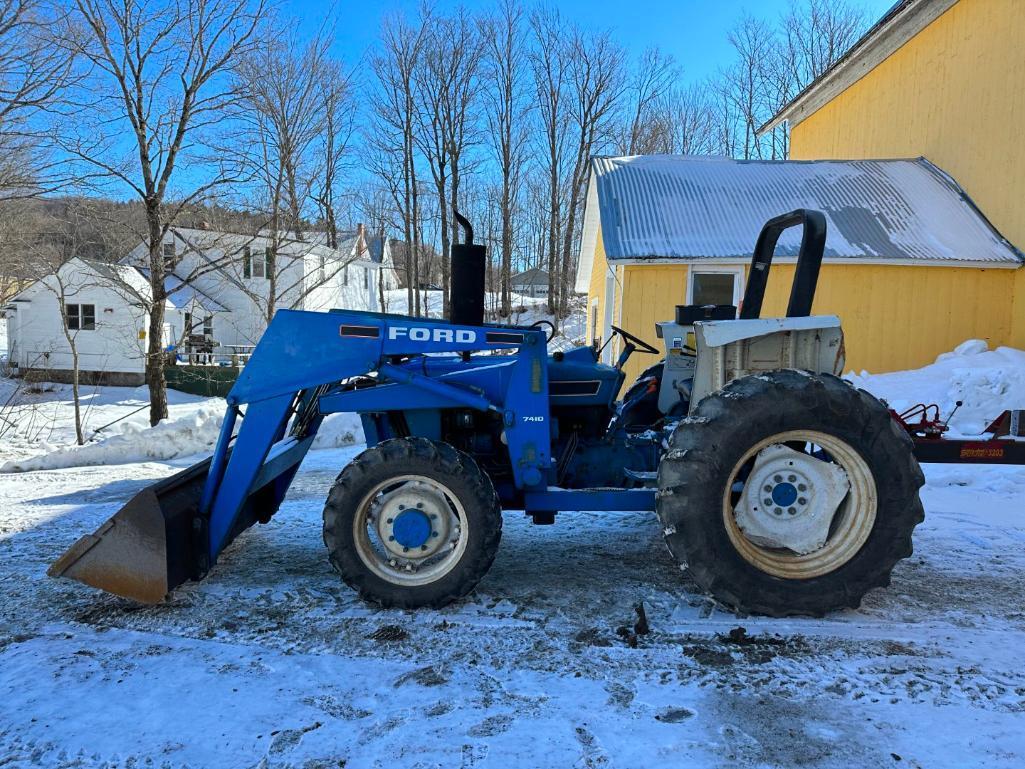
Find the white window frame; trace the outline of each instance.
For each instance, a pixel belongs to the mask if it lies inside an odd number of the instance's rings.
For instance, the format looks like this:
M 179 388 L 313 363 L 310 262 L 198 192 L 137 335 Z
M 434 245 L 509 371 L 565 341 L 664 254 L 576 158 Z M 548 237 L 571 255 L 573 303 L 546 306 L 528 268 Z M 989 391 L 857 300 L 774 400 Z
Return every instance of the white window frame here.
M 91 331 L 96 330 L 96 312 L 94 303 L 64 303 L 65 326 L 68 331 Z M 85 307 L 92 307 L 92 316 L 93 320 L 91 325 L 86 325 L 85 321 L 86 317 Z M 72 321 L 74 321 L 74 327 L 72 327 Z
M 693 297 L 694 281 L 695 274 L 731 274 L 735 276 L 734 282 L 733 305 L 738 307 L 743 296 L 745 284 L 745 271 L 743 266 L 737 265 L 693 265 L 688 265 L 686 291 L 686 304 L 690 305 L 694 303 Z
M 603 304 L 602 335 L 602 343 L 604 347 L 602 355 L 602 362 L 610 364 L 614 361 L 614 344 L 609 343 L 612 332 L 611 327 L 614 322 L 614 309 L 618 282 L 614 266 L 610 265 L 606 269 Z

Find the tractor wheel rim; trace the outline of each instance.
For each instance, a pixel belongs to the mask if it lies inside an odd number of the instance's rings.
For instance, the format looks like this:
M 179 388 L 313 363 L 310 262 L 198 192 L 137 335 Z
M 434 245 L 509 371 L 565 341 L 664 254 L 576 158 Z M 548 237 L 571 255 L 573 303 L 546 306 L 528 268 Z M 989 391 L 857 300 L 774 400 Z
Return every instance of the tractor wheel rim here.
M 468 534 L 465 511 L 458 499 L 449 488 L 437 480 L 422 475 L 404 475 L 391 478 L 376 485 L 362 498 L 353 521 L 353 535 L 356 551 L 362 562 L 374 574 L 392 584 L 411 587 L 430 584 L 445 576 L 456 566 L 466 549 Z
M 761 571 L 784 579 L 810 579 L 830 573 L 840 568 L 855 556 L 867 540 L 875 523 L 878 503 L 875 482 L 867 463 L 856 450 L 840 438 L 814 430 L 793 430 L 770 436 L 751 447 L 734 466 L 724 490 L 723 501 L 723 521 L 731 543 L 744 560 Z M 836 471 L 841 469 L 846 492 L 828 515 L 824 543 L 808 545 L 808 552 L 799 553 L 785 547 L 767 545 L 774 539 L 763 530 L 754 535 L 751 514 L 752 509 L 758 502 L 752 502 L 745 508 L 745 494 L 762 502 L 767 498 L 771 504 L 767 512 L 763 504 L 759 510 L 766 518 L 779 517 L 782 528 L 775 529 L 776 540 L 787 541 L 784 528 L 813 506 L 807 489 L 802 493 L 799 488 L 822 480 L 831 475 L 838 481 L 841 475 Z M 804 453 L 805 461 L 792 457 L 795 481 L 791 481 L 788 473 L 773 473 L 767 477 L 759 476 L 761 487 L 753 488 L 738 483 L 738 477 L 745 468 L 750 469 L 748 481 L 756 477 L 759 461 L 790 461 L 785 453 L 788 446 L 803 445 L 806 451 L 817 447 L 826 453 L 832 461 Z M 816 468 L 814 463 L 830 465 L 832 469 Z M 791 485 L 798 496 L 791 503 Z

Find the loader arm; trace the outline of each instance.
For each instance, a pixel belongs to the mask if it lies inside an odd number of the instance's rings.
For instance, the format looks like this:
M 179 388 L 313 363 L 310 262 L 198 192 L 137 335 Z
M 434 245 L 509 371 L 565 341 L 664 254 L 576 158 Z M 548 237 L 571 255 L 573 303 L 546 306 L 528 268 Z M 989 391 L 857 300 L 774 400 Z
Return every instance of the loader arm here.
M 277 511 L 325 415 L 338 411 L 387 412 L 406 409 L 459 406 L 501 414 L 516 488 L 544 492 L 551 469 L 545 334 L 538 328 L 458 325 L 446 321 L 377 313 L 336 311 L 325 313 L 279 310 L 228 395 L 226 413 L 212 458 L 140 492 L 98 531 L 79 540 L 50 569 L 51 576 L 65 576 L 143 602 L 156 602 L 185 580 L 202 578 L 233 538 L 257 521 L 266 521 Z M 462 356 L 484 350 L 514 353 L 487 359 L 492 365 L 476 366 L 472 386 L 457 376 L 430 376 L 424 356 Z M 374 373 L 380 386 L 353 390 L 342 389 L 345 379 Z

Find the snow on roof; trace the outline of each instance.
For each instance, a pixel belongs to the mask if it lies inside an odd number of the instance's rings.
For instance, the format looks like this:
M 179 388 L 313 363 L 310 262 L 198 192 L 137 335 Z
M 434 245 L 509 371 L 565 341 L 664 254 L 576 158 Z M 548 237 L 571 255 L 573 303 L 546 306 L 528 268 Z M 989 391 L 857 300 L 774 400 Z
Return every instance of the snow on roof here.
M 179 276 L 172 274 L 165 275 L 164 285 L 169 301 L 178 309 L 186 309 L 194 301 L 204 309 L 210 312 L 231 312 L 228 309 L 207 294 L 203 292 L 191 283 L 185 283 Z
M 150 287 L 148 281 L 135 267 L 125 264 L 118 264 L 105 262 L 93 259 L 80 258 L 80 261 L 86 264 L 103 278 L 115 285 L 119 284 L 147 298 L 150 294 Z
M 923 158 L 900 160 L 815 161 L 740 161 L 723 158 L 661 155 L 593 159 L 587 198 L 576 290 L 587 291 L 599 227 L 607 259 L 749 259 L 763 223 L 771 217 L 802 207 L 824 211 L 828 226 L 826 257 L 831 260 L 878 260 L 888 263 L 1017 266 L 1022 263 L 1022 254 L 997 232 L 953 179 Z M 796 256 L 801 233 L 793 228 L 782 235 L 776 253 L 782 256 Z

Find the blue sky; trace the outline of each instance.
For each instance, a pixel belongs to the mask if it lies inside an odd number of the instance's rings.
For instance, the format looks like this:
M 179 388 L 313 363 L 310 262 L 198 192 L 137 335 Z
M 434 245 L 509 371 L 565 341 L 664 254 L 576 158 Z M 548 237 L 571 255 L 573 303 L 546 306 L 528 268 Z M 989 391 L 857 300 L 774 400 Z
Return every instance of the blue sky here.
M 554 0 L 553 4 L 579 23 L 613 29 L 618 40 L 632 52 L 656 45 L 674 56 L 684 66 L 684 75 L 688 80 L 704 78 L 729 61 L 731 52 L 726 38 L 729 28 L 745 12 L 764 18 L 775 18 L 787 9 L 789 0 L 626 0 Z M 355 64 L 366 49 L 374 43 L 382 17 L 396 9 L 415 14 L 420 0 L 283 0 L 284 11 L 305 20 L 312 26 L 329 8 L 338 7 L 341 19 L 338 26 L 336 54 L 351 64 Z M 892 5 L 894 0 L 860 0 L 870 20 L 876 20 Z M 457 2 L 437 0 L 436 7 L 443 10 L 458 6 Z M 462 4 L 470 9 L 485 4 L 467 2 Z

